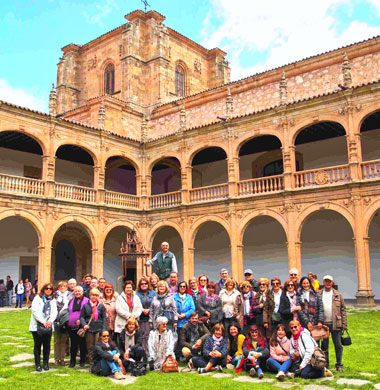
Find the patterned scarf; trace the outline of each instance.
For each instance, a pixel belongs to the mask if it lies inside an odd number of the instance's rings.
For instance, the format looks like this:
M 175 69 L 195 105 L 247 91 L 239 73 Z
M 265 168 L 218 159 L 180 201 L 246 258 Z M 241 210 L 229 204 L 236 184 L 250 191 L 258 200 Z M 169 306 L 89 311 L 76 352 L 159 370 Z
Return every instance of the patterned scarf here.
M 292 336 L 294 343 L 294 347 L 298 352 L 298 340 L 300 336 L 301 332 L 305 329 L 302 327 L 300 327 L 300 329 L 297 335 L 295 337 L 294 335 Z
M 98 310 L 97 308 L 99 303 L 97 300 L 94 304 L 91 300 L 89 302 L 92 309 L 92 316 L 94 319 L 94 321 L 98 321 Z
M 166 358 L 166 356 L 168 345 L 168 333 L 166 329 L 161 335 L 157 329 L 154 342 L 155 357 L 154 362 L 154 366 L 155 370 L 160 370 Z
M 42 298 L 43 300 L 44 305 L 43 308 L 43 312 L 44 318 L 48 318 L 47 319 L 50 317 L 51 307 L 52 295 L 48 296 L 44 294 Z
M 216 307 L 219 300 L 219 296 L 214 294 L 213 296 L 206 294 L 205 300 L 205 304 L 209 307 L 211 308 L 215 308 Z
M 135 331 L 134 331 L 130 334 L 126 329 L 125 334 L 125 351 L 129 351 L 131 347 L 135 345 Z
M 213 349 L 215 350 L 221 343 L 223 339 L 223 336 L 222 336 L 218 338 L 215 335 L 215 333 L 212 337 L 214 344 L 214 345 Z
M 130 312 L 132 312 L 133 306 L 133 295 L 132 297 L 128 295 L 126 295 L 126 299 L 129 309 Z

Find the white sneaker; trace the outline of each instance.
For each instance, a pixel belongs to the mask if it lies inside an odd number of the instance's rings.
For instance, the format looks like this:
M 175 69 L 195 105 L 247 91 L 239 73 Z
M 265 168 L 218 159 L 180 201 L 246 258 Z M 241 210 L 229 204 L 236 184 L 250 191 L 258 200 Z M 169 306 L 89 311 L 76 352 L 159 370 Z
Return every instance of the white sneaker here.
M 284 380 L 285 379 L 285 375 L 283 371 L 279 371 L 277 375 L 276 374 L 276 379 L 280 380 Z
M 293 379 L 294 379 L 295 375 L 296 374 L 292 372 L 288 372 L 286 375 L 288 378 Z

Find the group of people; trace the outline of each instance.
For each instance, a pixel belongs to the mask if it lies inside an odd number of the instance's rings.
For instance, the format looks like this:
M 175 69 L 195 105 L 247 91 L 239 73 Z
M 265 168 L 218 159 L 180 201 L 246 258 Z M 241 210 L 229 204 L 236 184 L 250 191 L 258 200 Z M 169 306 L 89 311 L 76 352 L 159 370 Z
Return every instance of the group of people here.
M 321 346 L 327 359 L 325 367 L 319 368 L 312 365 L 311 360 L 317 343 L 313 337 L 314 330 L 328 327 L 334 344 L 336 357 L 336 370 L 343 370 L 341 335 L 347 328 L 347 318 L 345 304 L 341 295 L 334 287 L 334 281 L 331 275 L 324 275 L 322 285 L 315 289 L 315 279 L 308 276 L 300 278 L 297 269 L 289 270 L 289 279 L 282 284 L 280 278 L 260 278 L 256 281 L 251 269 L 244 270 L 244 281 L 240 284 L 231 278 L 227 269 L 220 270 L 220 281 L 211 282 L 206 274 L 192 278 L 188 281 L 179 281 L 174 254 L 169 251 L 169 244 L 164 242 L 159 253 L 145 265 L 153 266 L 153 274 L 140 278 L 135 289 L 133 281 L 126 280 L 119 296 L 114 287 L 103 278 L 98 279 L 89 274 L 84 276 L 82 285 L 77 285 L 75 279 L 59 282 L 56 292 L 51 283 L 43 285 L 40 292 L 33 300 L 31 320 L 29 330 L 33 333 L 36 370 L 41 371 L 41 348 L 43 344 L 43 368 L 48 371 L 51 336 L 54 331 L 55 364 L 63 366 L 68 340 L 70 347 L 70 367 L 75 367 L 79 349 L 79 365 L 83 367 L 88 360 L 91 365 L 91 371 L 98 375 L 112 375 L 121 380 L 126 372 L 135 370 L 139 365 L 149 366 L 150 370 L 161 370 L 168 359 L 187 362 L 187 366 L 181 371 L 197 369 L 199 374 L 215 370 L 221 371 L 230 364 L 238 372 L 244 370 L 251 376 L 263 378 L 266 371 L 275 372 L 278 380 L 288 377 L 316 378 L 333 375 L 329 369 L 328 353 L 329 337 L 323 340 Z
M 4 283 L 4 279 L 0 279 L 0 307 L 8 306 L 12 306 L 12 298 L 14 293 L 16 297 L 16 301 L 15 308 L 21 308 L 25 298 L 27 307 L 30 307 L 31 301 L 34 297 L 37 286 L 36 281 L 33 286 L 27 277 L 25 280 L 20 279 L 18 283 L 15 285 L 9 274 Z

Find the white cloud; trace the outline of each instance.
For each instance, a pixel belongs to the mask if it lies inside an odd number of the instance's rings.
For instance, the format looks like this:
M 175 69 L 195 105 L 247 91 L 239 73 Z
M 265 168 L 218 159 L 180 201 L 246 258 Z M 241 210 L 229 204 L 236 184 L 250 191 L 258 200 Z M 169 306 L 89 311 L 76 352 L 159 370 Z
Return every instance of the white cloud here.
M 96 8 L 98 12 L 91 16 L 85 11 L 84 10 L 83 15 L 85 18 L 87 23 L 92 24 L 97 24 L 102 27 L 104 27 L 105 26 L 101 19 L 103 19 L 110 14 L 113 10 L 113 8 L 117 8 L 115 1 L 116 0 L 106 0 L 99 3 L 91 6 L 92 8 Z
M 337 7 L 345 7 L 348 16 L 352 10 L 352 0 L 319 0 L 318 2 L 301 0 L 250 0 L 212 0 L 213 11 L 222 21 L 221 25 L 216 29 L 209 14 L 205 20 L 203 32 L 204 40 L 203 44 L 207 47 L 219 47 L 226 51 L 231 64 L 232 78 L 234 80 L 276 67 L 365 39 L 380 34 L 380 27 L 372 27 L 363 22 L 352 21 L 343 31 L 339 20 L 333 15 Z M 378 2 L 380 11 L 380 0 L 368 0 L 373 3 Z M 247 64 L 248 52 L 252 60 Z M 242 52 L 246 52 L 243 61 Z
M 32 93 L 23 89 L 19 88 L 15 88 L 10 85 L 5 79 L 0 79 L 0 100 L 1 100 L 18 105 L 32 109 L 45 112 L 47 111 L 47 102 L 42 99 L 37 97 Z
M 370 3 L 376 8 L 378 12 L 378 16 L 380 16 L 380 0 L 366 0 Z

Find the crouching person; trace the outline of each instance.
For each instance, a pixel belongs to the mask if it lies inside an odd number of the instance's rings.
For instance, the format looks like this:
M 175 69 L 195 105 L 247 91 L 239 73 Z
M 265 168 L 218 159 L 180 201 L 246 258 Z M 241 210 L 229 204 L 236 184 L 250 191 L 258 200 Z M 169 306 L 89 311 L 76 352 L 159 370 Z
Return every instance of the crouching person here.
M 119 342 L 118 346 L 121 354 L 123 364 L 126 370 L 127 371 L 131 371 L 133 362 L 137 362 L 144 361 L 146 366 L 147 357 L 144 349 L 142 345 L 142 338 L 137 320 L 133 317 L 130 317 L 127 321 L 125 327 L 122 331 L 119 338 Z
M 198 373 L 200 374 L 216 370 L 222 373 L 222 366 L 226 366 L 227 352 L 227 342 L 224 336 L 225 330 L 223 324 L 217 323 L 219 324 L 215 324 L 211 331 L 211 335 L 207 336 L 203 348 L 203 356 L 193 356 L 192 361 L 194 367 L 198 368 Z
M 115 344 L 110 340 L 110 336 L 108 331 L 101 331 L 100 334 L 100 339 L 95 345 L 93 351 L 93 363 L 91 367 L 91 373 L 101 376 L 107 376 L 113 374 L 114 378 L 120 380 L 125 378 L 122 372 L 122 363 L 119 352 Z
M 161 316 L 156 318 L 155 322 L 158 329 L 150 331 L 148 342 L 149 358 L 149 367 L 151 371 L 156 370 L 161 370 L 166 359 L 170 354 L 175 360 L 174 345 L 175 347 L 174 337 L 172 331 L 167 329 L 168 321 L 166 317 Z
M 188 363 L 188 367 L 191 369 L 194 367 L 192 361 L 192 356 L 200 356 L 202 353 L 202 346 L 205 340 L 210 334 L 208 329 L 203 323 L 199 321 L 199 316 L 197 312 L 190 313 L 189 321 L 181 328 L 180 335 L 180 346 L 182 354 Z
M 298 376 L 305 379 L 312 379 L 319 378 L 325 376 L 332 376 L 331 372 L 325 368 L 320 369 L 312 366 L 310 363 L 312 356 L 317 345 L 315 341 L 312 337 L 309 331 L 301 327 L 300 321 L 291 321 L 289 324 L 290 329 L 292 334 L 290 346 L 290 351 L 291 357 L 293 361 L 300 361 L 299 368 L 295 373 L 297 377 Z

